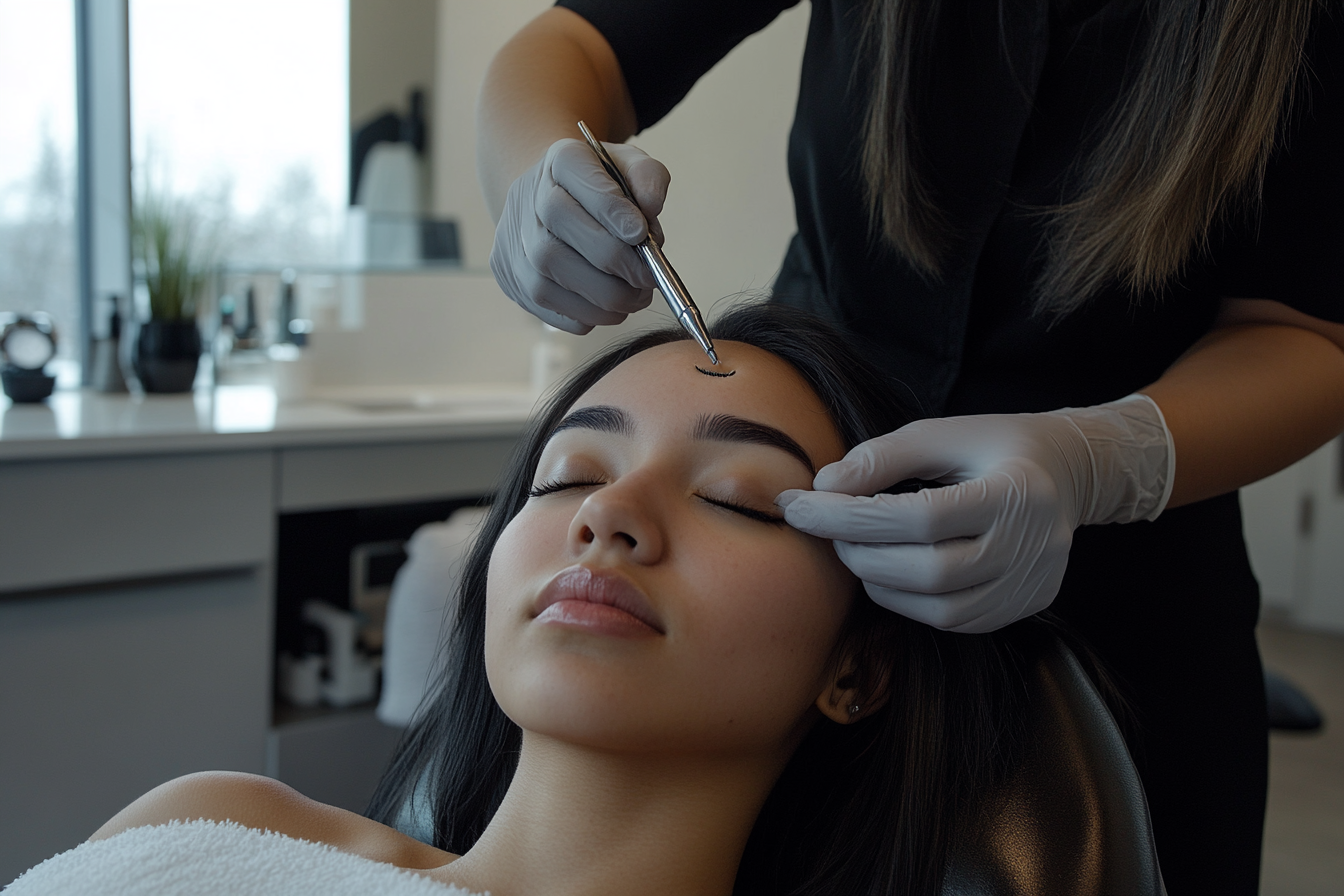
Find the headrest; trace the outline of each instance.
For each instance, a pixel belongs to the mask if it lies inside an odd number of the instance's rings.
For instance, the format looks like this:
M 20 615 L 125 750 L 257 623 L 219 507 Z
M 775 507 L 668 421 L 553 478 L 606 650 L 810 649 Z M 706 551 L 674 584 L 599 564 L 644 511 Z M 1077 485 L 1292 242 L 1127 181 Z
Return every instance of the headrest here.
M 1074 654 L 1058 640 L 1044 654 L 1029 677 L 1030 719 L 1021 759 L 1000 788 L 986 797 L 978 822 L 954 844 L 942 896 L 1098 896 L 1121 893 L 1130 896 L 1165 896 L 1142 784 L 1117 725 Z

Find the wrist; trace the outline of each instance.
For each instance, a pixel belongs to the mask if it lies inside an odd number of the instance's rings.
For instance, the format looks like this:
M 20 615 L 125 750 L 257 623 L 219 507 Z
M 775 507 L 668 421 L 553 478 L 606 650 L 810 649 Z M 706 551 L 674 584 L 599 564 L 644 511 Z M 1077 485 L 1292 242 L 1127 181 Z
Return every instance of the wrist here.
M 1067 418 L 1077 429 L 1086 442 L 1091 470 L 1087 476 L 1088 486 L 1079 503 L 1079 525 L 1094 525 L 1156 519 L 1165 508 L 1170 498 L 1175 468 L 1174 443 L 1161 410 L 1153 399 L 1141 393 L 1135 393 L 1118 400 L 1086 408 L 1067 408 L 1049 413 Z

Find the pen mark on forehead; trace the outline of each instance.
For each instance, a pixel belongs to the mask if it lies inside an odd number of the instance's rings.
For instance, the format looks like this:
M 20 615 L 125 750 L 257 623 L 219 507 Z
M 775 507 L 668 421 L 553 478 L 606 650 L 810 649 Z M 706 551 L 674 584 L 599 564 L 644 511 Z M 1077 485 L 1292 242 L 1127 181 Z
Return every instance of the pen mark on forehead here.
M 735 370 L 727 372 L 719 372 L 708 370 L 696 365 L 695 369 L 705 375 L 713 377 L 725 378 L 735 375 L 736 371 Z

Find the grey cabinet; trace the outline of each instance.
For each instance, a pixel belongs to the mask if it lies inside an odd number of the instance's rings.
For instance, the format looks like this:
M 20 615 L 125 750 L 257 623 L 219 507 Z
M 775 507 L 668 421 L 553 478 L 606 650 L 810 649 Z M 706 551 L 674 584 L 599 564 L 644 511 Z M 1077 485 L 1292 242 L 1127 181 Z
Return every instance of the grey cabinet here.
M 275 482 L 275 461 L 271 451 L 236 452 L 9 462 L 0 465 L 0 594 L 55 587 L 253 566 L 265 562 L 270 554 Z
M 36 861 L 77 844 L 134 797 L 176 775 L 206 767 L 262 772 L 269 715 L 269 574 L 273 523 L 274 460 L 270 451 L 14 463 L 0 466 L 0 727 L 0 882 L 6 882 Z
M 326 433 L 319 444 L 190 453 L 7 461 L 0 464 L 0 886 L 46 857 L 76 845 L 137 796 L 180 774 L 213 768 L 271 774 L 320 799 L 360 809 L 397 737 L 364 710 L 274 725 L 271 705 L 276 521 L 281 512 L 464 498 L 489 493 L 514 443 L 516 435 L 435 438 L 342 445 Z
M 0 783 L 0 881 L 7 882 L 39 860 L 76 845 L 136 797 L 172 777 L 200 769 L 228 769 L 261 773 L 265 763 L 264 741 L 269 719 L 269 618 L 264 567 L 203 575 L 0 598 Z

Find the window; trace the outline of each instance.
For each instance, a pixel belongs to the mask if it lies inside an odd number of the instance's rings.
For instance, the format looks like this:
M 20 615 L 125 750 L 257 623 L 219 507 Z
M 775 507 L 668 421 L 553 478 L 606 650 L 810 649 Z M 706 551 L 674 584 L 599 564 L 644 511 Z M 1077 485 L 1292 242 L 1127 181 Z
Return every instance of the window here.
M 77 117 L 74 7 L 70 1 L 0 0 L 0 311 L 44 311 L 52 315 L 58 329 L 58 356 L 67 370 L 80 356 L 79 282 L 76 219 L 76 161 Z
M 128 296 L 129 215 L 126 210 L 126 129 L 129 123 L 133 190 L 148 184 L 174 198 L 212 232 L 211 249 L 203 260 L 219 264 L 271 266 L 336 263 L 341 259 L 348 183 L 348 2 L 342 0 L 0 0 L 0 311 L 46 311 L 58 325 L 62 385 L 76 385 L 87 338 L 104 335 L 111 298 Z M 79 96 L 79 77 L 89 89 Z
M 129 10 L 133 183 L 136 191 L 149 187 L 183 201 L 214 234 L 216 261 L 234 264 L 281 265 L 333 263 L 340 260 L 348 166 L 348 14 L 345 0 L 131 0 Z

